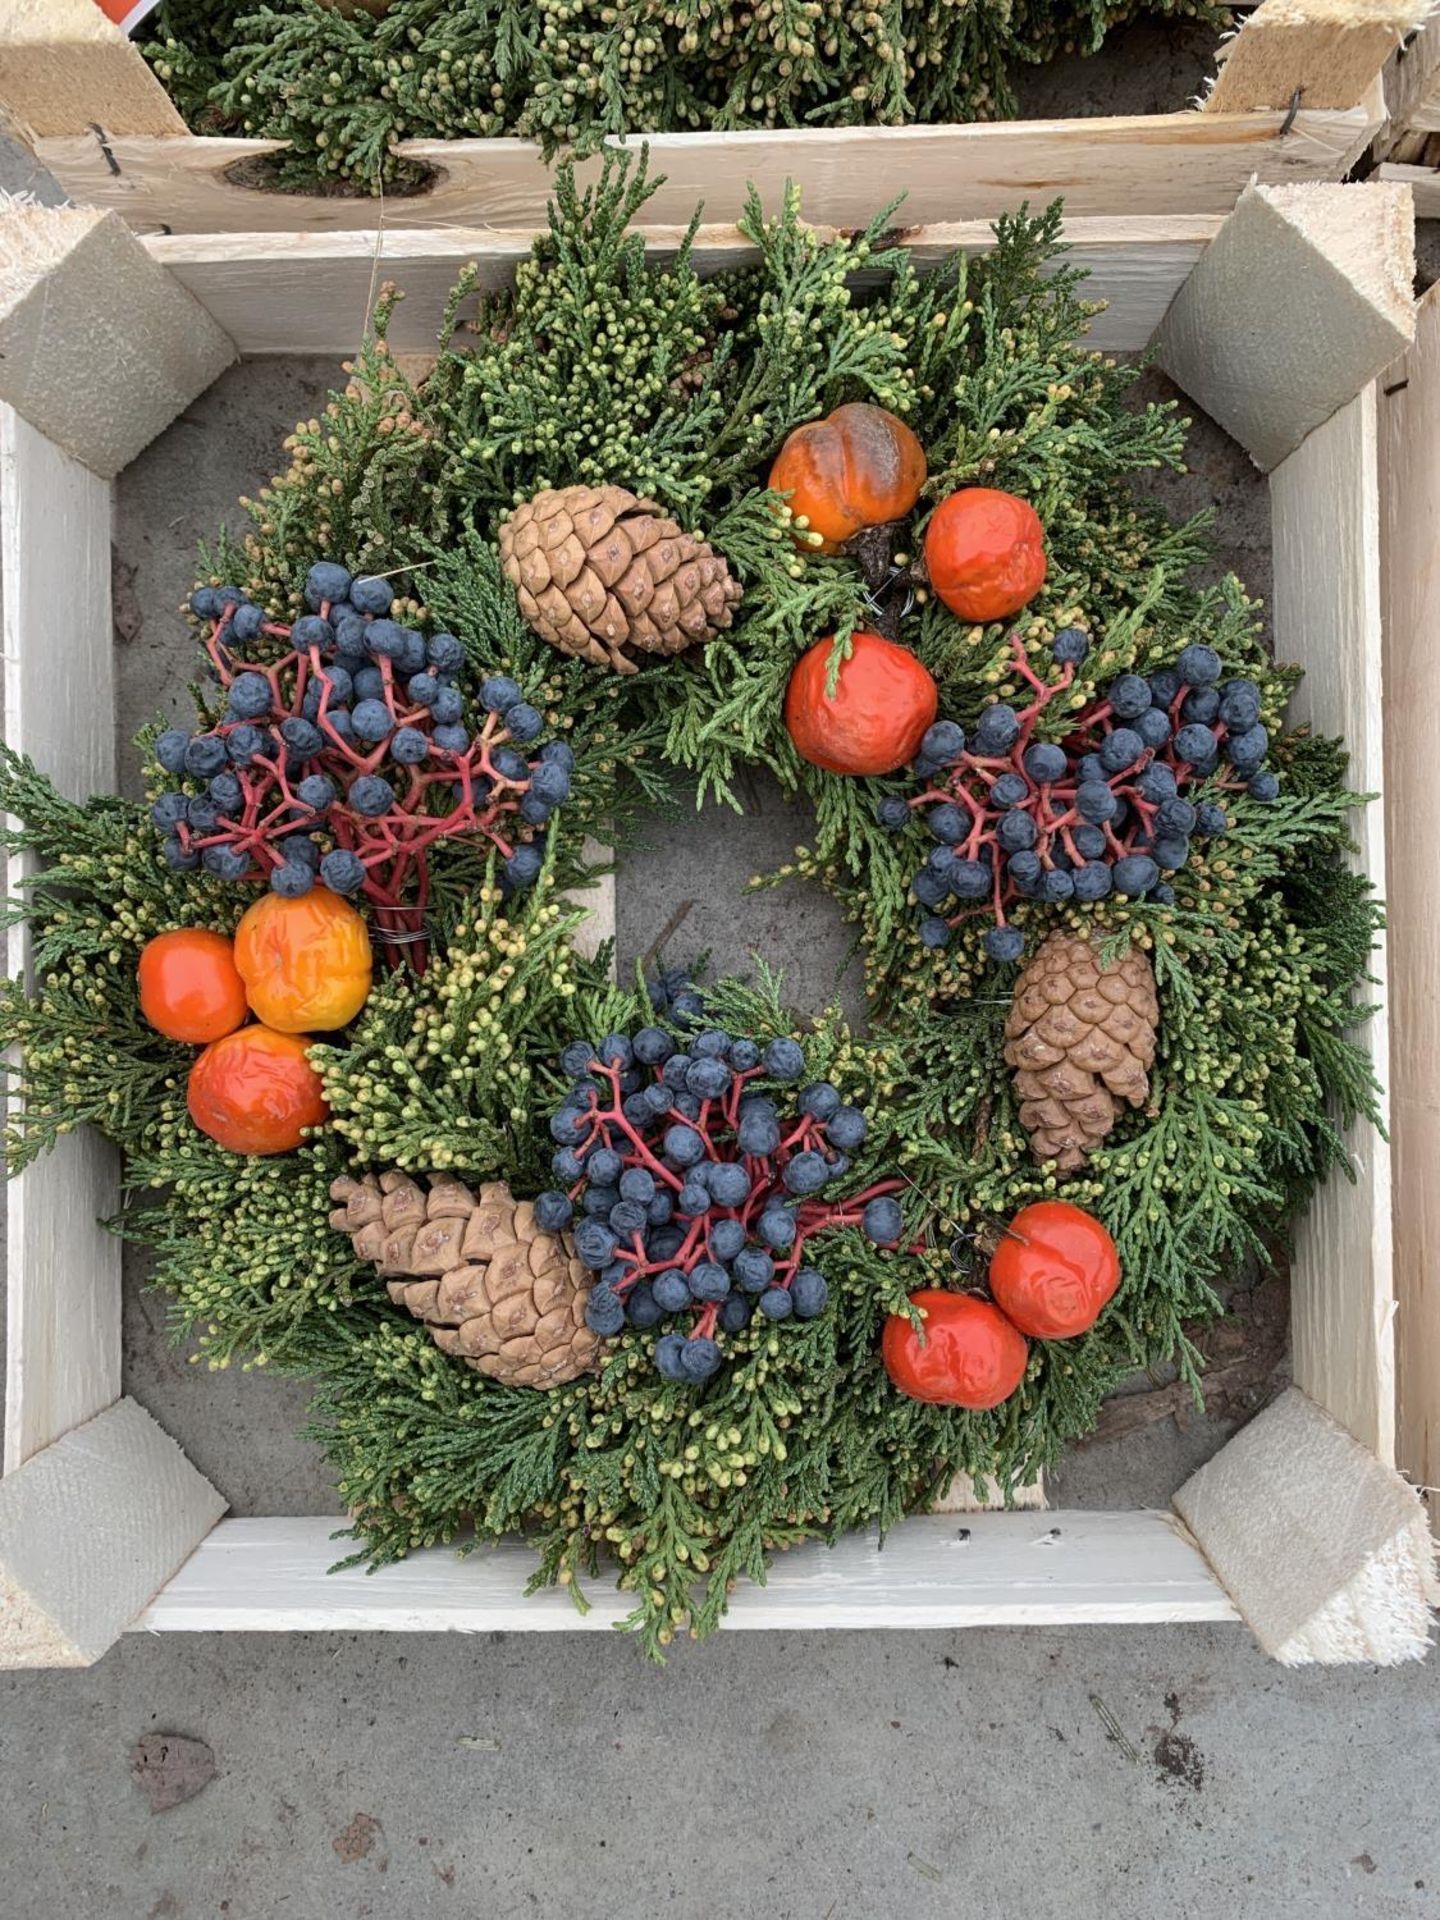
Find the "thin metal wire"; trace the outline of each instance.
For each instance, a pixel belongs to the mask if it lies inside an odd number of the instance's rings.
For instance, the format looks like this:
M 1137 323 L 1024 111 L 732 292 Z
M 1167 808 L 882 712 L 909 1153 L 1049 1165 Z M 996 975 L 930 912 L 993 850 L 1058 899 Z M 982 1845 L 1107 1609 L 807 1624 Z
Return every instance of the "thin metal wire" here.
M 412 931 L 374 927 L 371 931 L 373 939 L 384 946 L 401 947 L 422 943 L 430 937 L 429 932 L 424 928 Z

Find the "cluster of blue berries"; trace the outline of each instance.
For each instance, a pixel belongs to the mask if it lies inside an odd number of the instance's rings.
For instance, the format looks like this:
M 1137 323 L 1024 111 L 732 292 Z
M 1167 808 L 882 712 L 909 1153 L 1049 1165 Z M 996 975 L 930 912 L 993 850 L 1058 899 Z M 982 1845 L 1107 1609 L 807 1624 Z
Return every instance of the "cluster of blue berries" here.
M 829 1197 L 867 1138 L 866 1116 L 825 1080 L 805 1082 L 805 1050 L 789 1036 L 762 1043 L 706 1024 L 703 999 L 681 976 L 667 975 L 651 993 L 683 1038 L 658 1025 L 567 1045 L 560 1058 L 571 1088 L 549 1123 L 557 1185 L 535 1200 L 536 1221 L 548 1231 L 571 1231 L 578 1258 L 598 1276 L 587 1301 L 587 1323 L 603 1337 L 683 1319 L 659 1336 L 653 1363 L 666 1380 L 699 1384 L 715 1373 L 723 1357 L 717 1335 L 739 1333 L 757 1312 L 765 1320 L 813 1319 L 824 1310 L 828 1291 L 823 1274 L 804 1257 L 816 1234 L 855 1225 L 876 1245 L 895 1248 L 905 1235 L 896 1179 L 879 1181 L 841 1200 Z M 787 1111 L 780 1089 L 798 1088 Z
M 380 910 L 409 916 L 425 900 L 427 851 L 436 841 L 461 833 L 482 833 L 500 850 L 507 886 L 528 887 L 542 871 L 545 824 L 570 795 L 574 755 L 562 740 L 533 748 L 545 722 L 512 679 L 496 675 L 481 683 L 472 713 L 461 679 L 467 656 L 450 632 L 425 636 L 391 618 L 395 593 L 384 577 L 356 577 L 337 563 L 322 560 L 310 569 L 303 591 L 307 611 L 289 627 L 273 621 L 238 586 L 202 587 L 191 597 L 191 609 L 207 627 L 205 650 L 227 697 L 222 719 L 206 732 L 166 729 L 155 741 L 155 755 L 166 773 L 204 784 L 202 790 L 162 792 L 151 809 L 167 862 L 177 869 L 200 867 L 226 880 L 266 880 L 282 896 L 301 896 L 318 881 L 339 894 L 364 895 Z
M 915 766 L 925 790 L 912 797 L 890 795 L 877 802 L 877 818 L 888 830 L 901 831 L 920 810 L 936 843 L 910 885 L 924 911 L 919 934 L 926 947 L 945 947 L 962 921 L 977 914 L 993 918 L 984 943 L 991 958 L 1013 962 L 1024 952 L 1024 937 L 1005 912 L 1019 901 L 1099 903 L 1113 896 L 1173 905 L 1175 894 L 1164 877 L 1187 866 L 1194 839 L 1224 834 L 1231 823 L 1219 796 L 1239 791 L 1265 803 L 1278 797 L 1279 778 L 1264 765 L 1271 743 L 1260 718 L 1261 692 L 1250 678 L 1224 678 L 1221 657 L 1207 644 L 1187 645 L 1174 664 L 1147 675 L 1125 673 L 1076 717 L 1060 744 L 1035 739 L 1039 719 L 1089 653 L 1090 637 L 1078 627 L 1057 633 L 1052 650 L 1062 675 L 1048 685 L 1035 676 L 1019 638 L 1012 639 L 1014 669 L 1036 692 L 1024 709 L 1000 702 L 984 709 L 970 737 L 955 721 L 939 720 L 926 731 Z

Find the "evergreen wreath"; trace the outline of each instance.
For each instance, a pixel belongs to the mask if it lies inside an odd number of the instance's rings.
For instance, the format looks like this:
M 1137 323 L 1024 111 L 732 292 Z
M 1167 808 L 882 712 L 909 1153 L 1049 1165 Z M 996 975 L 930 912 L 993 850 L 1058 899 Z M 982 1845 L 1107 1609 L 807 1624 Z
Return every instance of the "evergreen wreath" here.
M 608 134 L 785 126 L 849 126 L 980 120 L 1014 114 L 1012 69 L 1068 51 L 1094 52 L 1114 26 L 1142 13 L 1226 23 L 1226 11 L 1208 0 L 895 0 L 884 7 L 787 2 L 773 9 L 552 4 L 553 0 L 495 6 L 476 0 L 393 0 L 389 6 L 342 8 L 315 0 L 281 0 L 239 7 L 210 0 L 166 0 L 145 53 L 196 131 L 252 134 L 291 143 L 273 164 L 276 185 L 302 191 L 335 184 L 368 194 L 415 184 L 418 172 L 391 151 L 399 139 L 524 135 L 539 140 L 548 156 L 565 143 L 586 152 Z
M 215 1368 L 265 1366 L 315 1381 L 314 1432 L 334 1465 L 363 1559 L 378 1565 L 435 1542 L 524 1531 L 539 1556 L 535 1583 L 571 1586 L 615 1564 L 648 1651 L 716 1626 L 739 1577 L 762 1580 L 772 1551 L 922 1510 L 959 1472 L 1018 1488 L 1094 1424 L 1101 1400 L 1137 1367 L 1173 1362 L 1200 1391 L 1193 1327 L 1222 1310 L 1218 1288 L 1245 1257 L 1270 1258 L 1318 1180 L 1347 1168 L 1340 1127 L 1376 1109 L 1367 1059 L 1353 1041 L 1379 911 L 1366 880 L 1348 870 L 1344 746 L 1282 724 L 1295 673 L 1268 661 L 1240 584 L 1192 585 L 1207 534 L 1125 494 L 1127 475 L 1182 463 L 1184 425 L 1170 404 L 1130 402 L 1137 373 L 1086 349 L 1082 275 L 1058 260 L 1059 209 L 1000 220 L 993 252 L 923 272 L 885 236 L 890 209 L 859 234 L 826 238 L 804 226 L 794 194 L 776 219 L 745 215 L 756 263 L 702 281 L 686 242 L 660 267 L 629 228 L 652 189 L 642 163 L 613 158 L 586 194 L 560 169 L 549 230 L 506 290 L 478 297 L 467 274 L 447 310 L 436 368 L 417 389 L 388 351 L 389 289 L 341 390 L 287 441 L 289 465 L 248 507 L 250 530 L 203 557 L 202 632 L 213 641 L 236 595 L 263 610 L 246 645 L 262 662 L 289 659 L 316 557 L 397 580 L 406 630 L 458 636 L 465 671 L 523 702 L 567 748 L 568 797 L 546 826 L 538 877 L 517 891 L 491 843 L 457 834 L 430 848 L 427 966 L 391 965 L 345 1032 L 311 1052 L 332 1117 L 293 1152 L 248 1158 L 207 1139 L 186 1111 L 187 1050 L 141 1017 L 135 974 L 145 944 L 169 928 L 235 930 L 254 892 L 194 863 L 166 864 L 148 807 L 106 796 L 75 804 L 13 755 L 0 766 L 0 803 L 35 870 L 10 912 L 31 924 L 35 985 L 0 990 L 0 1044 L 19 1049 L 21 1093 L 5 1142 L 15 1172 L 80 1124 L 96 1124 L 127 1156 L 128 1200 L 118 1230 L 151 1248 L 175 1327 Z M 1199 644 L 1253 683 L 1279 780 L 1275 798 L 1226 794 L 1230 828 L 1170 877 L 1169 898 L 1021 900 L 1014 913 L 1033 945 L 1069 939 L 1105 962 L 1142 956 L 1160 1007 L 1148 1091 L 1067 1178 L 1032 1153 L 1004 1049 L 1013 967 L 988 957 L 979 921 L 930 946 L 910 888 L 925 829 L 890 830 L 915 781 L 835 777 L 798 756 L 782 718 L 786 681 L 817 635 L 833 634 L 832 673 L 877 604 L 936 680 L 943 715 L 981 741 L 983 712 L 1051 686 L 1036 736 L 1054 742 L 1124 674 L 1165 674 Z M 823 1139 L 829 1095 L 795 1148 L 846 1162 L 815 1258 L 830 1298 L 812 1315 L 701 1316 L 728 1364 L 683 1378 L 658 1360 L 654 1320 L 612 1317 L 596 1369 L 541 1391 L 486 1375 L 462 1328 L 497 1307 L 485 1288 L 449 1313 L 386 1288 L 386 1254 L 334 1230 L 332 1195 L 425 1174 L 483 1184 L 457 1211 L 484 1214 L 485 1261 L 546 1226 L 521 1199 L 555 1187 L 556 1115 L 587 1110 L 594 1061 L 665 1063 L 701 1026 L 731 1042 L 730 1072 L 781 1102 L 794 1062 L 868 1122 Z M 814 802 L 816 833 L 787 870 L 820 877 L 860 930 L 871 1005 L 865 1034 L 832 1009 L 798 1025 L 778 979 L 621 982 L 572 947 L 587 833 L 622 844 L 630 822 L 668 799 L 674 774 L 731 803 L 743 768 L 762 767 Z M 712 543 L 745 588 L 729 631 L 622 677 L 559 654 L 524 619 L 494 539 L 501 518 L 548 488 L 622 486 Z M 1124 1277 L 1106 1313 L 1081 1337 L 1034 1345 L 1019 1389 L 989 1411 L 937 1405 L 894 1392 L 881 1359 L 881 1329 L 917 1289 L 978 1285 L 993 1237 L 1020 1208 L 1063 1195 L 1109 1228 Z M 880 556 L 819 550 L 763 483 L 790 430 L 853 400 L 881 404 L 910 424 L 931 456 L 923 498 Z M 1048 533 L 1049 579 L 1016 618 L 967 625 L 934 596 L 899 615 L 932 502 L 971 484 L 1013 489 L 1035 505 Z M 761 1099 L 745 1151 L 774 1151 Z M 215 726 L 214 679 L 196 687 L 198 725 Z

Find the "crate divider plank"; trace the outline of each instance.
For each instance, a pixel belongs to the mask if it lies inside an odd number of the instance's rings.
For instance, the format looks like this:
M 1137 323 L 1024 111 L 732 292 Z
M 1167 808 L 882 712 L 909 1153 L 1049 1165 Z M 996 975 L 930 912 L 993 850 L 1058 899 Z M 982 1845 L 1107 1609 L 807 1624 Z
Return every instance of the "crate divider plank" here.
M 1440 1529 L 1440 1275 L 1440 948 L 1433 892 L 1434 860 L 1414 861 L 1411 828 L 1428 804 L 1433 771 L 1440 759 L 1440 708 L 1424 695 L 1434 663 L 1434 636 L 1440 628 L 1440 487 L 1435 464 L 1440 441 L 1440 288 L 1432 288 L 1419 304 L 1415 344 L 1379 384 L 1378 402 L 1381 494 L 1381 585 L 1384 631 L 1383 713 L 1389 742 L 1384 798 L 1389 854 L 1385 889 L 1390 940 L 1391 1102 L 1395 1125 L 1392 1159 L 1398 1350 L 1397 1456 L 1400 1467 L 1430 1493 L 1431 1518 Z
M 432 350 L 446 298 L 466 263 L 477 262 L 481 291 L 501 286 L 531 251 L 536 231 L 463 228 L 448 233 L 393 227 L 382 234 L 232 233 L 147 237 L 145 249 L 211 312 L 224 315 L 227 332 L 243 354 L 353 352 L 376 288 L 388 278 L 405 288 L 388 336 L 397 353 Z M 1220 215 L 1078 219 L 1065 221 L 1066 263 L 1085 267 L 1092 276 L 1086 292 L 1111 303 L 1095 324 L 1091 339 L 1107 352 L 1144 348 L 1179 288 L 1224 223 Z M 904 241 L 922 267 L 942 260 L 959 249 L 987 252 L 995 244 L 991 221 L 974 219 L 906 229 Z M 695 236 L 694 256 L 701 272 L 717 272 L 759 257 L 734 226 L 704 225 Z M 685 227 L 645 224 L 646 247 L 658 258 L 674 252 L 684 238 Z M 315 271 L 324 271 L 326 300 L 312 298 Z
M 5 740 L 46 770 L 69 799 L 114 789 L 116 771 L 110 578 L 111 504 L 109 485 L 44 438 L 8 405 L 0 405 L 0 480 L 3 598 Z M 70 1135 L 8 1183 L 6 1229 L 7 1295 L 4 1467 L 8 1473 L 119 1396 L 121 1244 L 98 1224 L 119 1205 L 118 1156 L 99 1134 L 87 1128 Z M 30 931 L 19 922 L 6 929 L 6 971 L 12 978 L 30 975 Z M 9 858 L 6 893 L 15 898 L 35 861 L 28 852 Z
M 1003 208 L 1064 195 L 1071 215 L 1226 213 L 1251 177 L 1273 184 L 1342 177 L 1387 123 L 1380 69 L 1424 9 L 1425 0 L 1263 0 L 1223 50 L 1222 71 L 1200 110 L 1149 116 L 878 128 L 769 129 L 648 135 L 656 168 L 668 178 L 648 213 L 656 223 L 685 220 L 701 196 L 713 221 L 737 219 L 751 179 L 761 183 L 772 211 L 787 175 L 804 184 L 810 217 L 846 226 L 862 222 L 901 191 L 907 196 L 902 217 L 915 223 L 990 217 Z M 283 142 L 189 135 L 135 47 L 95 15 L 93 0 L 11 0 L 0 21 L 0 112 L 26 133 L 37 158 L 77 201 L 114 209 L 146 232 L 376 229 L 396 218 L 397 198 L 277 194 L 240 181 Z M 506 139 L 399 141 L 396 152 L 433 170 L 428 188 L 398 202 L 406 227 L 530 227 L 543 222 L 551 175 L 533 141 Z
M 873 1533 L 847 1535 L 832 1548 L 810 1542 L 775 1557 L 765 1587 L 743 1585 L 733 1597 L 726 1628 L 761 1630 L 835 1628 L 909 1629 L 1006 1624 L 1225 1622 L 1239 1617 L 1199 1552 L 1164 1512 L 987 1512 L 908 1519 L 879 1545 Z M 448 1549 L 428 1549 L 372 1575 L 361 1569 L 327 1572 L 354 1544 L 335 1536 L 343 1517 L 224 1520 L 134 1624 L 137 1631 L 610 1631 L 631 1605 L 603 1579 L 585 1585 L 593 1609 L 582 1617 L 563 1588 L 524 1596 L 535 1558 L 522 1541 L 502 1542 L 462 1559 Z
M 894 1530 L 881 1552 L 866 1535 L 779 1556 L 768 1587 L 736 1594 L 736 1626 L 927 1626 L 1051 1620 L 1234 1619 L 1236 1598 L 1176 1520 L 1157 1513 L 984 1513 L 919 1517 Z M 164 1541 L 127 1572 L 127 1595 L 149 1590 L 131 1620 L 140 1629 L 393 1627 L 569 1629 L 584 1625 L 561 1594 L 520 1600 L 531 1562 L 523 1542 L 506 1542 L 465 1563 L 438 1549 L 372 1574 L 324 1572 L 348 1551 L 330 1518 L 216 1521 L 221 1502 L 197 1475 L 181 1489 L 138 1472 L 127 1483 L 127 1497 L 163 1504 Z M 1379 671 L 1371 518 L 1378 517 L 1377 444 L 1365 352 L 1335 358 L 1320 437 L 1291 456 L 1274 483 L 1279 496 L 1317 490 L 1326 511 L 1298 517 L 1276 571 L 1277 615 L 1285 634 L 1303 627 L 1317 722 L 1351 730 L 1361 785 L 1377 785 L 1380 712 L 1362 685 Z M 1295 1273 L 1305 1421 L 1332 1415 L 1365 1444 L 1296 1460 L 1297 1499 L 1362 1507 L 1378 1473 L 1392 1501 L 1419 1501 L 1387 1464 L 1387 1401 L 1393 1407 L 1388 1271 L 1383 1262 L 1390 1198 L 1382 1154 L 1367 1150 L 1358 1191 L 1338 1186 L 1325 1199 L 1333 1226 L 1303 1239 Z M 84 1594 L 115 1537 L 83 1532 L 92 1486 L 73 1491 L 72 1467 L 92 1430 L 129 1416 L 123 1401 L 52 1442 L 0 1487 L 0 1624 L 14 1621 L 16 1593 L 38 1600 L 42 1618 L 20 1645 L 0 1639 L 0 1665 L 97 1657 L 117 1622 L 87 1611 Z M 1367 186 L 1342 189 L 1354 214 L 1342 264 L 1363 282 L 1397 243 L 1392 197 Z M 1217 1556 L 1230 1522 L 1266 1528 L 1266 1478 L 1246 1476 L 1243 1447 L 1207 1522 Z M 1373 1527 L 1326 1567 L 1337 1602 L 1372 1592 Z M 1300 1579 L 1305 1542 L 1269 1527 L 1267 1578 L 1283 1592 L 1288 1557 Z M 1258 360 L 1252 378 L 1279 405 L 1297 375 L 1295 358 L 1273 353 Z M 1221 375 L 1233 338 L 1220 327 L 1191 370 L 1198 396 Z M 1258 277 L 1236 289 L 1237 322 L 1255 329 L 1268 296 Z M 14 489 L 4 489 L 6 552 L 33 566 L 34 545 L 20 542 Z M 227 331 L 232 318 L 224 279 L 192 291 Z M 298 276 L 274 302 L 277 315 L 299 315 L 306 283 Z M 626 1611 L 624 1597 L 596 1592 L 595 1627 Z M 1412 1561 L 1403 1571 L 1406 1605 L 1414 1605 L 1425 1575 Z M 1383 828 L 1366 823 L 1366 858 L 1383 858 Z M 27 1365 L 19 1382 L 22 1401 L 48 1387 Z M 1414 1633 L 1376 1657 L 1395 1658 L 1416 1652 Z M 81 1548 L 67 1558 L 46 1555 L 46 1539 Z M 7 363 L 0 359 L 0 401 L 9 400 Z M 1371 1046 L 1383 1045 L 1383 1026 L 1371 1026 Z M 98 1486 L 111 1454 L 95 1459 Z M 1307 569 L 1331 585 L 1309 587 Z M 42 1345 L 36 1368 L 54 1363 Z
M 1440 219 L 1440 169 L 1421 165 L 1384 162 L 1375 169 L 1375 178 L 1389 184 L 1406 186 L 1411 190 L 1417 219 Z

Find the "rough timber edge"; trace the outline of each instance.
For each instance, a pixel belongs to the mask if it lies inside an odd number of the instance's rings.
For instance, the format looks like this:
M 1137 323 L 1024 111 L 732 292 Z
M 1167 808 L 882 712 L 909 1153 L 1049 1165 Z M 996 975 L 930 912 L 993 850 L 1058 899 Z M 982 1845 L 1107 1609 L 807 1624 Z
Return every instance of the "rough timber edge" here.
M 1122 118 L 888 128 L 767 130 L 729 134 L 664 134 L 651 137 L 657 165 L 670 179 L 650 218 L 685 219 L 698 192 L 708 197 L 712 217 L 735 218 L 752 176 L 775 191 L 788 173 L 808 183 L 815 216 L 853 225 L 894 192 L 909 191 L 908 218 L 930 221 L 991 213 L 1002 200 L 1066 193 L 1072 212 L 1224 213 L 1252 172 L 1272 181 L 1340 178 L 1385 123 L 1380 68 L 1423 9 L 1424 0 L 1264 0 L 1222 51 L 1223 67 L 1200 112 Z M 237 163 L 274 153 L 282 142 L 191 136 L 134 45 L 96 15 L 92 0 L 11 0 L 0 26 L 0 108 L 69 193 L 84 203 L 114 208 L 149 230 L 374 229 L 385 221 L 376 202 L 267 193 L 238 185 L 228 176 Z M 405 201 L 409 225 L 534 225 L 543 218 L 548 172 L 530 141 L 403 141 L 397 150 L 436 172 L 430 191 Z

